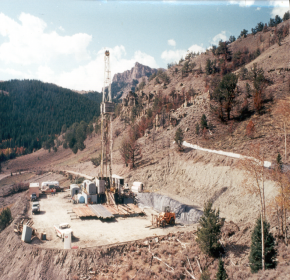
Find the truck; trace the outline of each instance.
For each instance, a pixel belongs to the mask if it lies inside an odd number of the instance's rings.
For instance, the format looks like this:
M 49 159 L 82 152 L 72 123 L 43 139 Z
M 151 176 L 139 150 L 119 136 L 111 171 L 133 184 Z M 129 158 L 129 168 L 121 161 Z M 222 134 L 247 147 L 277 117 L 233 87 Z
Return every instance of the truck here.
M 33 202 L 32 207 L 32 214 L 39 213 L 40 211 L 40 206 L 39 202 L 35 201 L 37 202 Z
M 72 233 L 71 234 L 72 237 L 73 235 L 73 230 L 71 229 L 69 224 L 67 223 L 61 223 L 63 224 L 55 225 L 54 224 L 54 229 L 56 233 L 56 236 L 60 237 L 62 240 L 63 242 L 64 240 L 64 234 L 68 232 Z
M 37 196 L 36 193 L 32 193 L 30 197 L 31 199 L 31 201 L 36 201 L 37 200 Z

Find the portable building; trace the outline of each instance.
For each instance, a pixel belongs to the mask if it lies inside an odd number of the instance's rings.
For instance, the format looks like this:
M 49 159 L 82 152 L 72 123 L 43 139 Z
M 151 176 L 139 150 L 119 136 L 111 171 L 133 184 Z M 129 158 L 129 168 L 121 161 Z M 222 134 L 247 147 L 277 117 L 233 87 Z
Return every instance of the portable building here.
M 71 197 L 73 197 L 75 195 L 80 193 L 81 191 L 80 187 L 77 185 L 75 185 L 71 187 L 70 188 Z
M 83 189 L 85 189 L 87 193 L 88 194 L 92 195 L 97 193 L 96 188 L 96 184 L 92 182 L 89 180 L 85 180 L 83 183 Z
M 143 192 L 143 189 L 144 187 L 142 182 L 133 182 L 133 186 L 131 188 L 132 192 L 137 193 Z
M 38 198 L 39 196 L 39 183 L 30 183 L 29 188 L 29 195 L 30 197 L 32 193 L 35 193 Z
M 46 190 L 55 188 L 55 189 L 59 188 L 59 182 L 57 181 L 49 181 L 45 182 L 42 182 L 41 186 L 41 190 L 43 191 L 47 191 Z
M 97 179 L 96 180 L 97 193 L 100 195 L 100 194 L 104 194 L 105 192 L 105 180 Z
M 74 187 L 76 187 L 81 188 L 76 184 L 71 184 L 70 186 L 70 190 Z

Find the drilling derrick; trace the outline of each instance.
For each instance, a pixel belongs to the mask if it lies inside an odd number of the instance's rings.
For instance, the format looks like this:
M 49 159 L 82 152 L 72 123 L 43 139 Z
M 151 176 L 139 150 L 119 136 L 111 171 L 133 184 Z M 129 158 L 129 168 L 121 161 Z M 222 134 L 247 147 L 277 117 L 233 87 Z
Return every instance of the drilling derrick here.
M 104 81 L 102 101 L 100 108 L 101 114 L 101 135 L 102 143 L 101 141 L 102 146 L 101 157 L 101 179 L 104 179 L 104 177 L 109 178 L 110 186 L 112 186 L 112 151 L 113 147 L 112 126 L 112 116 L 114 113 L 114 105 L 112 101 L 111 94 L 111 82 L 110 59 L 110 53 L 106 49 L 104 59 Z M 108 172 L 108 162 L 109 164 L 109 175 Z M 104 169 L 105 166 L 105 171 Z

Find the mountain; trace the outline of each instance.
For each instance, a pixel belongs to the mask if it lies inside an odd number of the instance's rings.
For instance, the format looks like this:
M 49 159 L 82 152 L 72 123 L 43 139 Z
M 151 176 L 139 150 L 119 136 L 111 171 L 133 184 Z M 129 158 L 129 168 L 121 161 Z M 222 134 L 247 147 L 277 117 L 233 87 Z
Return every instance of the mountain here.
M 118 73 L 114 75 L 112 82 L 111 88 L 112 94 L 112 98 L 122 98 L 127 96 L 129 92 L 129 91 L 133 90 L 134 91 L 137 84 L 141 82 L 142 82 L 143 78 L 147 83 L 149 77 L 153 74 L 154 74 L 159 70 L 157 69 L 148 67 L 137 62 L 136 62 L 134 67 L 130 70 L 128 70 L 122 73 Z
M 0 83 L 0 117 L 1 121 L 0 132 L 0 149 L 23 147 L 30 152 L 35 149 L 41 148 L 43 142 L 53 135 L 60 134 L 63 125 L 70 127 L 73 123 L 83 121 L 90 122 L 94 116 L 99 116 L 100 110 L 101 95 L 97 93 L 85 94 L 79 94 L 70 90 L 55 85 L 34 80 L 12 80 Z

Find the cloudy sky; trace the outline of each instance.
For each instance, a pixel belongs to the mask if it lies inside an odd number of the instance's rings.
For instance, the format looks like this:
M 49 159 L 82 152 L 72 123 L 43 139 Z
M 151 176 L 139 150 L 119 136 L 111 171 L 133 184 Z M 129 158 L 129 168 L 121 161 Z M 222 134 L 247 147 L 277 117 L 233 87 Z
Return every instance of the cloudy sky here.
M 108 48 L 111 52 L 111 65 L 112 75 L 132 68 L 136 62 L 153 67 L 167 67 L 167 63 L 178 61 L 189 50 L 196 51 L 202 51 L 221 40 L 227 40 L 230 35 L 237 37 L 244 28 L 250 31 L 259 22 L 269 22 L 269 18 L 277 14 L 282 17 L 289 8 L 289 1 L 254 1 L 250 0 L 236 1 L 115 1 L 42 0 L 38 1 L 24 0 L 1 0 L 0 11 L 0 80 L 21 79 L 36 79 L 46 82 L 54 83 L 67 88 L 79 90 L 101 90 L 103 84 L 104 50 Z

